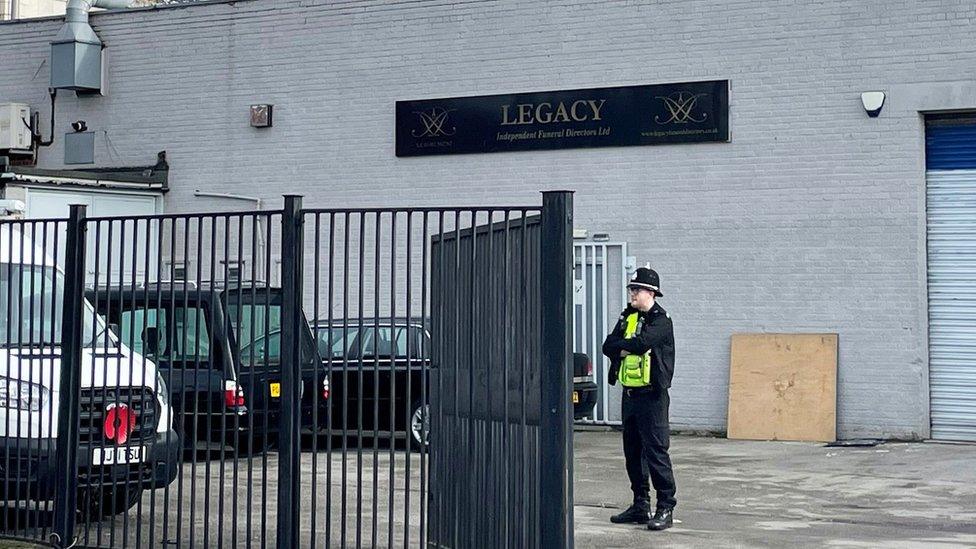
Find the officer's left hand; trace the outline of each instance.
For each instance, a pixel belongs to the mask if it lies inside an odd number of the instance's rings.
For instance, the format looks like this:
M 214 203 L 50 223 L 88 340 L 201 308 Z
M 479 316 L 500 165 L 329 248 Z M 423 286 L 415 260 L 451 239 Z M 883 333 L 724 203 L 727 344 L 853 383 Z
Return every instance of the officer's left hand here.
M 621 350 L 620 354 L 621 358 L 631 355 L 630 354 L 629 352 L 625 350 Z

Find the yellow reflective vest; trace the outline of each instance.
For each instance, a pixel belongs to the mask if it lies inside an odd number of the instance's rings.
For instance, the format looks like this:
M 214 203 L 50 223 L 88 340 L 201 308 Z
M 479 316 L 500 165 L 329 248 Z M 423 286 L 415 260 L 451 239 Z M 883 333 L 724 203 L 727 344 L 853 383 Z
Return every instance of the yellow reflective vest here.
M 618 378 L 623 387 L 642 387 L 650 385 L 651 379 L 651 354 L 650 350 L 642 355 L 631 354 L 623 358 L 619 369 Z M 644 319 L 640 313 L 635 312 L 626 317 L 624 333 L 624 339 L 632 339 L 639 333 L 643 326 Z

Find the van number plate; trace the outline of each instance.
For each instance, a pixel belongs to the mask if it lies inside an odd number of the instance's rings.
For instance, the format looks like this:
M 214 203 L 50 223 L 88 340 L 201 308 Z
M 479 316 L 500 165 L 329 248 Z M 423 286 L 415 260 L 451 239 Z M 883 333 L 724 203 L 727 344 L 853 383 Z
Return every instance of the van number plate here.
M 280 398 L 281 394 L 281 384 L 277 382 L 273 382 L 275 383 L 270 383 L 270 396 L 276 398 Z
M 93 465 L 109 465 L 139 463 L 144 462 L 147 454 L 147 447 L 141 447 L 98 448 L 93 449 Z
M 579 394 L 577 391 L 573 391 L 573 403 L 575 404 L 579 403 Z

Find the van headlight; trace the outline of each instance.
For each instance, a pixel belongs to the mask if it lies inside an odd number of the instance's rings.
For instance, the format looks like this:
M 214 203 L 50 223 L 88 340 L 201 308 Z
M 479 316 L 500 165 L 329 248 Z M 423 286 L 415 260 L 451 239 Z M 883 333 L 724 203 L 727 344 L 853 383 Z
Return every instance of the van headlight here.
M 39 411 L 50 398 L 50 391 L 41 385 L 11 378 L 0 376 L 0 407 L 28 411 Z

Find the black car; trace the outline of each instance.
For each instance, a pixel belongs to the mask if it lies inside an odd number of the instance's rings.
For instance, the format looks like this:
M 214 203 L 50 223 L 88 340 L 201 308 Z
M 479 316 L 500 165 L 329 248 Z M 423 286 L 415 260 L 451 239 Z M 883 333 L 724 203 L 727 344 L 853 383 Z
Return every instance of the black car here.
M 261 452 L 279 431 L 281 386 L 280 337 L 282 289 L 259 284 L 248 284 L 231 287 L 221 284 L 182 282 L 145 284 L 135 288 L 90 289 L 87 296 L 101 316 L 114 325 L 123 343 L 156 363 L 169 388 L 179 431 L 186 447 L 192 448 L 201 440 L 234 446 L 240 452 Z M 329 381 L 322 371 L 317 351 L 307 322 L 302 322 L 301 346 L 303 427 L 311 427 L 312 408 L 317 405 L 324 418 L 329 394 Z
M 399 318 L 394 320 L 355 319 L 324 321 L 317 323 L 315 330 L 319 354 L 330 373 L 333 428 L 340 433 L 351 434 L 359 429 L 407 439 L 416 450 L 426 441 L 429 430 L 429 406 L 424 404 L 424 371 L 430 367 L 431 338 L 429 332 L 422 322 Z
M 593 373 L 593 366 L 589 356 L 584 353 L 574 353 L 573 393 L 572 397 L 574 406 L 574 419 L 579 420 L 591 416 L 597 400 L 597 386 L 594 380 Z
M 424 393 L 424 370 L 431 367 L 431 333 L 420 319 L 372 319 L 357 319 L 318 321 L 315 332 L 319 353 L 330 374 L 332 389 L 332 426 L 340 432 L 351 434 L 359 429 L 407 439 L 416 450 L 429 438 L 429 406 L 424 406 L 423 395 L 429 395 L 429 385 Z M 597 399 L 597 387 L 594 382 L 592 362 L 585 353 L 574 353 L 573 393 L 574 417 L 578 419 L 591 415 Z M 362 426 L 357 420 L 362 416 Z

